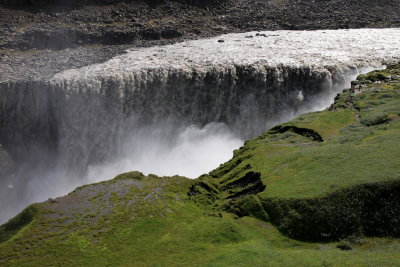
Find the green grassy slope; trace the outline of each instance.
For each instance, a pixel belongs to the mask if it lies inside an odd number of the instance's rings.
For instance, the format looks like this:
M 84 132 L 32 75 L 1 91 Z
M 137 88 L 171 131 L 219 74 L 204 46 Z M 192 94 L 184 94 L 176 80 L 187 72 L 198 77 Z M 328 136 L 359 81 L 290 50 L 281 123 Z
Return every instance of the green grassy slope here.
M 353 95 L 348 89 L 339 95 L 329 110 L 306 114 L 266 132 L 235 151 L 232 159 L 209 174 L 193 180 L 178 176 L 170 177 L 145 176 L 137 172 L 123 174 L 110 181 L 81 187 L 66 196 L 30 206 L 18 216 L 0 228 L 0 266 L 7 266 L 194 266 L 400 266 L 400 260 L 400 211 L 400 71 L 398 67 L 358 77 L 362 88 Z

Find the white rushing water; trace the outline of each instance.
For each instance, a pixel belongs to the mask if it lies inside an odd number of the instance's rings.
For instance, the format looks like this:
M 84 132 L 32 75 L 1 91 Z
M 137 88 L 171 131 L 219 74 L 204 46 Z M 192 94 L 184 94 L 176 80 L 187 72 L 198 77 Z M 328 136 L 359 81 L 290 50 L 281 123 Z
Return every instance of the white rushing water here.
M 109 179 L 119 173 L 134 170 L 161 175 L 171 175 L 178 174 L 194 178 L 213 169 L 231 158 L 233 150 L 242 145 L 244 140 L 255 136 L 273 125 L 290 119 L 301 113 L 323 109 L 332 103 L 334 97 L 355 78 L 357 74 L 379 68 L 383 65 L 400 61 L 400 29 L 362 29 L 358 30 L 285 31 L 228 34 L 214 38 L 184 42 L 171 45 L 127 50 L 126 54 L 115 57 L 103 63 L 65 71 L 54 76 L 49 83 L 24 85 L 2 84 L 0 107 L 6 121 L 18 121 L 7 134 L 15 144 L 24 136 L 32 137 L 18 152 L 25 157 L 21 164 L 24 176 L 15 176 L 0 185 L 0 222 L 9 218 L 29 203 L 65 194 L 81 184 Z M 52 147 L 44 148 L 50 137 L 57 153 L 52 154 Z M 35 165 L 40 166 L 34 175 L 28 172 Z M 39 158 L 50 159 L 49 163 Z M 19 106 L 27 106 L 26 111 Z
M 82 68 L 64 71 L 54 77 L 54 82 L 65 82 L 73 89 L 78 89 L 82 83 L 91 86 L 86 89 L 96 90 L 100 88 L 101 81 L 107 78 L 112 78 L 122 84 L 137 79 L 146 82 L 155 76 L 159 77 L 172 70 L 178 70 L 185 73 L 191 74 L 193 70 L 197 72 L 218 71 L 227 69 L 237 65 L 250 65 L 255 68 L 261 68 L 278 66 L 326 68 L 327 66 L 338 67 L 356 67 L 380 65 L 384 62 L 398 61 L 400 57 L 400 29 L 352 29 L 348 30 L 289 31 L 275 31 L 239 33 L 225 35 L 214 38 L 190 41 L 164 46 L 128 50 L 126 54 L 114 58 L 104 63 L 87 66 Z

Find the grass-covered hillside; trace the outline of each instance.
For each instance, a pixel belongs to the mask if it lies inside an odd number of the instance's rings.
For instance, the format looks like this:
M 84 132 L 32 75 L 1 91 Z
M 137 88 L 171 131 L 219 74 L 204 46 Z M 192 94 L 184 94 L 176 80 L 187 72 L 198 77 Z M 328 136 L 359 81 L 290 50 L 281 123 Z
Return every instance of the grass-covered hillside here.
M 122 174 L 112 180 L 78 188 L 67 196 L 32 205 L 0 228 L 0 266 L 400 266 L 400 209 L 400 66 L 394 66 L 385 70 L 359 76 L 354 93 L 347 89 L 337 97 L 334 104 L 327 110 L 306 114 L 270 130 L 248 142 L 236 152 L 231 160 L 210 173 L 194 180 L 181 177 L 158 177 L 154 175 L 144 176 L 138 172 Z

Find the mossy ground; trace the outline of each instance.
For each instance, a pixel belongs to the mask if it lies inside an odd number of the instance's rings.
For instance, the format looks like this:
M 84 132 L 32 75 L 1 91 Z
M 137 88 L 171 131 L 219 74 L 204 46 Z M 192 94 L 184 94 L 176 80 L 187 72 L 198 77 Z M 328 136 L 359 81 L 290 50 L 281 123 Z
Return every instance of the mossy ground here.
M 144 176 L 137 172 L 123 174 L 109 181 L 78 188 L 67 196 L 32 206 L 8 224 L 0 226 L 0 266 L 247 266 L 400 266 L 400 239 L 394 238 L 400 226 L 399 220 L 400 146 L 400 79 L 396 78 L 398 67 L 360 77 L 361 89 L 352 94 L 348 89 L 338 97 L 330 109 L 303 115 L 250 141 L 234 153 L 233 159 L 207 175 L 195 180 L 177 176 L 171 177 Z M 313 238 L 314 242 L 299 241 Z

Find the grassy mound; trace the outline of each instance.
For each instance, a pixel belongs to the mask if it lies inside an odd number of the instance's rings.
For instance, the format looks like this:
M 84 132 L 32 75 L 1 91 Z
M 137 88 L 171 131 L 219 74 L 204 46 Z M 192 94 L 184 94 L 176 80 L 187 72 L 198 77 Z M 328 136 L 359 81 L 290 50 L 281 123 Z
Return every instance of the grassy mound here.
M 270 130 L 236 150 L 232 159 L 213 171 L 194 180 L 178 176 L 170 177 L 145 176 L 138 172 L 124 173 L 109 181 L 80 187 L 66 196 L 31 206 L 0 228 L 0 265 L 9 266 L 104 266 L 109 265 L 136 266 L 392 266 L 400 266 L 400 190 L 399 160 L 400 156 L 400 88 L 399 67 L 392 68 L 359 77 L 356 93 L 347 90 L 337 96 L 333 105 L 327 110 L 306 114 Z

